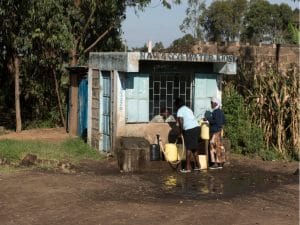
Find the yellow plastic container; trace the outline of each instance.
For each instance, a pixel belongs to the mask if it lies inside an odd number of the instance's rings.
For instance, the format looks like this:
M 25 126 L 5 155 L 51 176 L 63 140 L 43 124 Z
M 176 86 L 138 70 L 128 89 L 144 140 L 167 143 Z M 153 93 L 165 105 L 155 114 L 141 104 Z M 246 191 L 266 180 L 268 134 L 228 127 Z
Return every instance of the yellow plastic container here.
M 165 157 L 167 161 L 174 162 L 178 160 L 178 152 L 176 144 L 170 143 L 166 144 L 165 145 L 165 150 L 164 148 Z
M 200 164 L 200 169 L 202 170 L 207 169 L 207 156 L 205 155 L 198 155 L 198 157 Z
M 177 144 L 178 159 L 179 160 L 186 160 L 186 154 L 182 144 Z
M 201 130 L 200 135 L 201 139 L 205 140 L 209 140 L 209 124 L 206 122 L 202 120 L 201 121 L 200 119 L 199 124 L 201 128 Z

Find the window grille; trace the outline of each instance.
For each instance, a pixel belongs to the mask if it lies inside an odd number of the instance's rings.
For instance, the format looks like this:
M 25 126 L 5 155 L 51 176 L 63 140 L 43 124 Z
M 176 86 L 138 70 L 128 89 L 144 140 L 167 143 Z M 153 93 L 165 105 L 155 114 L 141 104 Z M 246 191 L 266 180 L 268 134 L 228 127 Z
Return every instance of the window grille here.
M 192 107 L 191 101 L 192 97 L 192 82 L 193 78 L 191 73 L 177 73 L 171 72 L 173 73 L 154 73 L 150 74 L 149 89 L 149 120 L 151 121 L 152 118 L 157 115 L 160 115 L 162 111 L 166 109 L 174 116 L 176 115 L 176 110 L 174 107 L 174 100 L 178 97 L 182 98 L 185 102 L 187 106 Z

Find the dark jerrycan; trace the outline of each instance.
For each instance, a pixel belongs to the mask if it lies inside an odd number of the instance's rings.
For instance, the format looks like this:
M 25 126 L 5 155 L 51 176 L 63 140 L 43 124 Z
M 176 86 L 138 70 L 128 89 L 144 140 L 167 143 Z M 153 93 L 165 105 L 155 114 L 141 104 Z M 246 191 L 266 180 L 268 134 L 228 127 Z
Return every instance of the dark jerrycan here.
M 157 144 L 151 144 L 150 147 L 150 160 L 153 161 L 159 161 L 161 157 L 160 156 L 161 152 L 160 154 L 159 138 L 159 135 L 157 135 Z
M 160 159 L 160 148 L 158 144 L 151 144 L 150 147 L 150 160 L 153 161 L 159 161 Z

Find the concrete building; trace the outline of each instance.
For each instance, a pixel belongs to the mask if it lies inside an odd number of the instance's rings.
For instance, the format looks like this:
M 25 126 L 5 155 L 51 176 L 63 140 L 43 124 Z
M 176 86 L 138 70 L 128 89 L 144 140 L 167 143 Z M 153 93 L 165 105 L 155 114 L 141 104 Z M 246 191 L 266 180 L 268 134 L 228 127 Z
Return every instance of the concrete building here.
M 170 129 L 169 123 L 160 117 L 160 113 L 167 109 L 171 115 L 176 116 L 176 112 L 173 103 L 176 97 L 180 97 L 184 99 L 187 105 L 192 108 L 196 116 L 199 120 L 204 117 L 205 112 L 210 111 L 210 98 L 214 96 L 221 98 L 222 92 L 222 80 L 224 75 L 236 75 L 236 57 L 232 55 L 186 54 L 179 53 L 125 52 L 96 52 L 90 53 L 88 71 L 88 102 L 87 125 L 87 140 L 89 144 L 103 152 L 113 152 L 119 144 L 119 138 L 125 136 L 140 137 L 144 137 L 151 143 L 156 143 L 156 134 L 160 134 L 163 142 L 167 142 L 167 136 Z

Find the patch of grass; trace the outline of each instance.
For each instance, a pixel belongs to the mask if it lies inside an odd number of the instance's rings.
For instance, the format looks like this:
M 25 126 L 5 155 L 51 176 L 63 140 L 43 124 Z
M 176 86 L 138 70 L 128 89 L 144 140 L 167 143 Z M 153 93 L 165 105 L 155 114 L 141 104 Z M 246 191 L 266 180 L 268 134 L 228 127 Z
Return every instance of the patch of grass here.
M 65 155 L 66 156 L 71 158 L 73 162 L 74 161 L 79 161 L 85 159 L 92 159 L 99 160 L 105 157 L 104 156 L 104 155 L 99 153 L 98 151 L 92 148 L 85 143 L 82 139 L 78 138 L 74 139 L 68 139 L 64 142 L 63 142 L 61 146 Z
M 28 153 L 36 155 L 38 159 L 50 160 L 61 161 L 67 161 L 75 164 L 84 159 L 101 160 L 104 156 L 94 149 L 89 146 L 82 140 L 78 138 L 71 138 L 61 143 L 53 143 L 37 141 L 27 140 L 20 141 L 16 140 L 0 140 L 0 158 L 4 159 L 10 163 L 15 164 L 19 163 Z
M 296 160 L 297 162 L 297 159 L 293 158 L 292 155 L 285 154 L 285 155 L 280 153 L 279 151 L 274 148 L 270 148 L 269 150 L 265 149 L 261 150 L 259 153 L 259 155 L 263 160 L 268 161 L 292 161 Z
M 30 130 L 28 129 L 44 128 L 48 128 L 55 127 L 56 124 L 54 124 L 53 120 L 49 119 L 42 119 L 44 120 L 39 120 L 29 121 L 25 122 L 24 127 L 24 128 Z
M 4 166 L 0 166 L 0 173 L 3 174 L 8 174 L 17 172 L 21 169 L 14 167 L 12 167 L 8 165 L 2 165 Z

